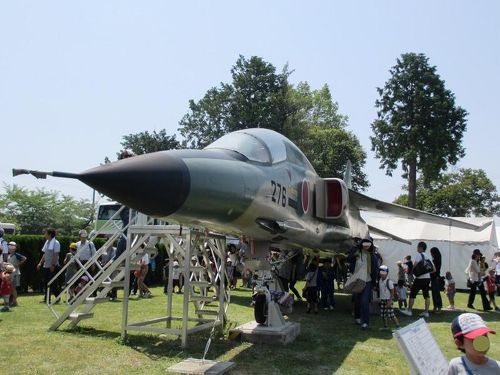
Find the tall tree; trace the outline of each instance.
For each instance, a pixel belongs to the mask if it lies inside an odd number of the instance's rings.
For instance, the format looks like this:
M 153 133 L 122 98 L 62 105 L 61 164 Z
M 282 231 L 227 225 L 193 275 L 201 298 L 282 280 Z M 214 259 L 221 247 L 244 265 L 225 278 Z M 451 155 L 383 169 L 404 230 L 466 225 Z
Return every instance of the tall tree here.
M 492 216 L 500 213 L 500 198 L 497 193 L 495 186 L 483 170 L 465 169 L 461 169 L 456 173 L 449 173 L 441 175 L 438 179 L 425 186 L 421 177 L 417 181 L 417 208 L 445 216 L 455 217 L 482 216 Z M 408 195 L 402 195 L 394 202 L 403 205 L 407 205 L 408 201 Z
M 18 230 L 21 234 L 40 234 L 42 230 L 47 227 L 54 227 L 62 234 L 71 234 L 75 235 L 79 229 L 85 228 L 89 223 L 89 219 L 94 217 L 94 208 L 90 202 L 86 200 L 76 200 L 69 196 L 64 195 L 61 197 L 58 192 L 52 191 L 48 191 L 44 189 L 30 190 L 14 185 L 4 185 L 4 193 L 0 195 L 0 221 L 15 223 Z
M 462 143 L 463 134 L 466 129 L 466 119 L 467 113 L 463 108 L 456 106 L 454 94 L 445 88 L 445 83 L 436 72 L 436 67 L 429 65 L 428 59 L 424 54 L 406 53 L 397 59 L 397 64 L 390 69 L 391 78 L 386 82 L 384 88 L 376 88 L 380 97 L 375 103 L 378 109 L 377 118 L 372 124 L 374 134 L 371 138 L 372 149 L 381 160 L 381 168 L 385 168 L 389 176 L 400 162 L 404 173 L 403 177 L 408 179 L 408 203 L 410 207 L 416 207 L 416 190 L 417 172 L 421 173 L 425 184 L 438 177 L 440 172 L 447 169 L 448 164 L 455 164 L 465 153 Z

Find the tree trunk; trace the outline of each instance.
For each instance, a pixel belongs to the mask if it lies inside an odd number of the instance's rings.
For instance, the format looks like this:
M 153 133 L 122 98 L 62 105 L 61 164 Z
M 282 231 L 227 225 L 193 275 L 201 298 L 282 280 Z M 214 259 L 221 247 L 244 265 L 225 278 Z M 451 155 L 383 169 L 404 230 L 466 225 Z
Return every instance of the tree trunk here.
M 409 169 L 408 178 L 408 206 L 412 208 L 416 208 L 416 161 L 410 161 L 408 165 Z

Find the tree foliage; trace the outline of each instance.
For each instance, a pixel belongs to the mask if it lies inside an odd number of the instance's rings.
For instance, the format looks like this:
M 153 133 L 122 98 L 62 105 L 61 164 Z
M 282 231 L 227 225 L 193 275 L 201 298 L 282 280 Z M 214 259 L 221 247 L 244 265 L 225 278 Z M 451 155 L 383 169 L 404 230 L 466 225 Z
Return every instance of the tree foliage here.
M 94 215 L 94 208 L 88 200 L 76 200 L 70 196 L 64 195 L 60 196 L 58 192 L 52 191 L 48 191 L 44 189 L 30 190 L 14 185 L 10 186 L 4 185 L 4 194 L 0 194 L 0 221 L 15 223 L 20 234 L 40 234 L 43 229 L 49 227 L 54 227 L 61 234 L 71 235 L 77 233 L 79 229 L 85 228 L 90 224 L 90 220 Z
M 352 186 L 354 190 L 360 190 L 368 186 L 367 178 L 362 169 L 366 158 L 366 154 L 355 135 L 345 130 L 331 127 L 309 126 L 302 138 L 295 141 L 298 147 L 304 150 L 306 155 L 315 168 L 318 174 L 323 177 L 332 177 L 330 176 L 342 177 L 348 160 L 352 162 Z
M 458 173 L 452 173 L 444 174 L 430 184 L 425 185 L 422 178 L 417 179 L 417 208 L 445 216 L 467 217 L 470 216 L 490 216 L 497 215 L 500 211 L 500 198 L 496 192 L 496 188 L 483 170 L 465 169 L 460 169 Z M 404 205 L 408 205 L 408 195 L 400 195 L 395 202 Z
M 259 57 L 254 56 L 247 60 L 241 54 L 231 70 L 232 84 L 221 83 L 220 87 L 214 87 L 208 90 L 204 97 L 199 101 L 189 100 L 189 112 L 180 120 L 180 132 L 185 138 L 189 147 L 198 148 L 203 148 L 226 133 L 241 129 L 259 127 L 267 128 L 282 132 L 286 116 L 285 97 L 290 73 L 285 65 L 281 73 L 276 73 L 276 68 Z
M 124 135 L 121 144 L 125 149 L 130 149 L 136 154 L 144 154 L 153 152 L 180 148 L 180 144 L 177 140 L 175 135 L 168 136 L 165 129 L 158 132 L 154 131 L 150 133 L 146 131 L 134 134 Z
M 189 103 L 189 111 L 180 122 L 180 132 L 186 139 L 186 144 L 191 147 L 202 148 L 229 132 L 247 128 L 261 127 L 274 130 L 286 136 L 300 147 L 322 177 L 342 177 L 348 158 L 353 165 L 353 174 L 354 188 L 363 189 L 369 185 L 362 170 L 365 163 L 366 155 L 357 138 L 345 129 L 347 125 L 347 117 L 339 114 L 338 105 L 332 98 L 329 87 L 325 84 L 320 90 L 312 90 L 306 82 L 301 82 L 294 86 L 287 81 L 291 73 L 286 65 L 279 74 L 276 68 L 259 57 L 246 58 L 241 55 L 231 70 L 232 82 L 209 89 L 203 98 L 196 103 L 193 99 Z
M 298 146 L 305 154 L 319 175 L 323 177 L 342 177 L 348 160 L 352 162 L 353 189 L 362 190 L 369 186 L 366 175 L 363 171 L 366 158 L 366 154 L 356 136 L 352 133 L 346 130 L 348 120 L 346 116 L 342 115 L 338 112 L 338 104 L 333 100 L 329 87 L 325 84 L 320 90 L 311 90 L 309 85 L 305 82 L 299 82 L 296 87 L 290 86 L 288 92 L 288 106 L 294 110 L 289 111 L 290 115 L 285 123 L 284 134 Z
M 445 88 L 445 83 L 436 72 L 436 67 L 429 65 L 428 59 L 424 54 L 407 53 L 397 59 L 397 64 L 390 69 L 391 78 L 386 82 L 384 88 L 376 88 L 380 97 L 375 103 L 378 109 L 377 118 L 372 124 L 374 135 L 371 139 L 373 149 L 376 153 L 376 157 L 381 159 L 381 168 L 385 168 L 390 176 L 400 161 L 404 173 L 403 177 L 408 179 L 410 207 L 415 207 L 416 177 L 419 170 L 425 184 L 440 176 L 440 172 L 447 169 L 448 164 L 455 164 L 465 153 L 461 143 L 466 127 L 466 111 L 455 104 L 455 95 Z

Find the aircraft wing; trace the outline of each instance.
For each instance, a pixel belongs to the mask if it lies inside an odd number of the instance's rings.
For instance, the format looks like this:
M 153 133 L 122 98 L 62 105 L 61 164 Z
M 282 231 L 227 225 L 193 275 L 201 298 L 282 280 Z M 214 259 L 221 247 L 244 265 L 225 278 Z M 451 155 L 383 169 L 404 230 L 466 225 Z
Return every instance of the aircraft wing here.
M 385 237 L 392 238 L 392 239 L 405 244 L 411 245 L 413 243 L 412 242 L 407 240 L 388 232 L 384 231 L 383 230 L 378 228 L 371 225 L 368 225 L 368 227 L 371 233 L 373 233 L 381 235 Z
M 367 196 L 353 190 L 349 190 L 349 197 L 350 203 L 361 210 L 372 211 L 376 211 L 400 217 L 419 220 L 433 223 L 478 231 L 480 231 L 484 229 L 492 223 L 489 221 L 480 226 L 449 218 L 411 208 L 399 205 L 378 200 Z

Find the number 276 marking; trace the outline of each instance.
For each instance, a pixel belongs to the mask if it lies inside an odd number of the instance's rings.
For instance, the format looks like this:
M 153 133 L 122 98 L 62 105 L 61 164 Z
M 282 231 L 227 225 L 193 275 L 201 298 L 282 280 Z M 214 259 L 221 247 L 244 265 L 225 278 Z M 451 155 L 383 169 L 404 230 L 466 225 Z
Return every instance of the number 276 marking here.
M 287 205 L 287 198 L 286 187 L 283 186 L 279 183 L 277 183 L 273 180 L 272 179 L 271 184 L 273 188 L 272 201 L 284 207 Z

